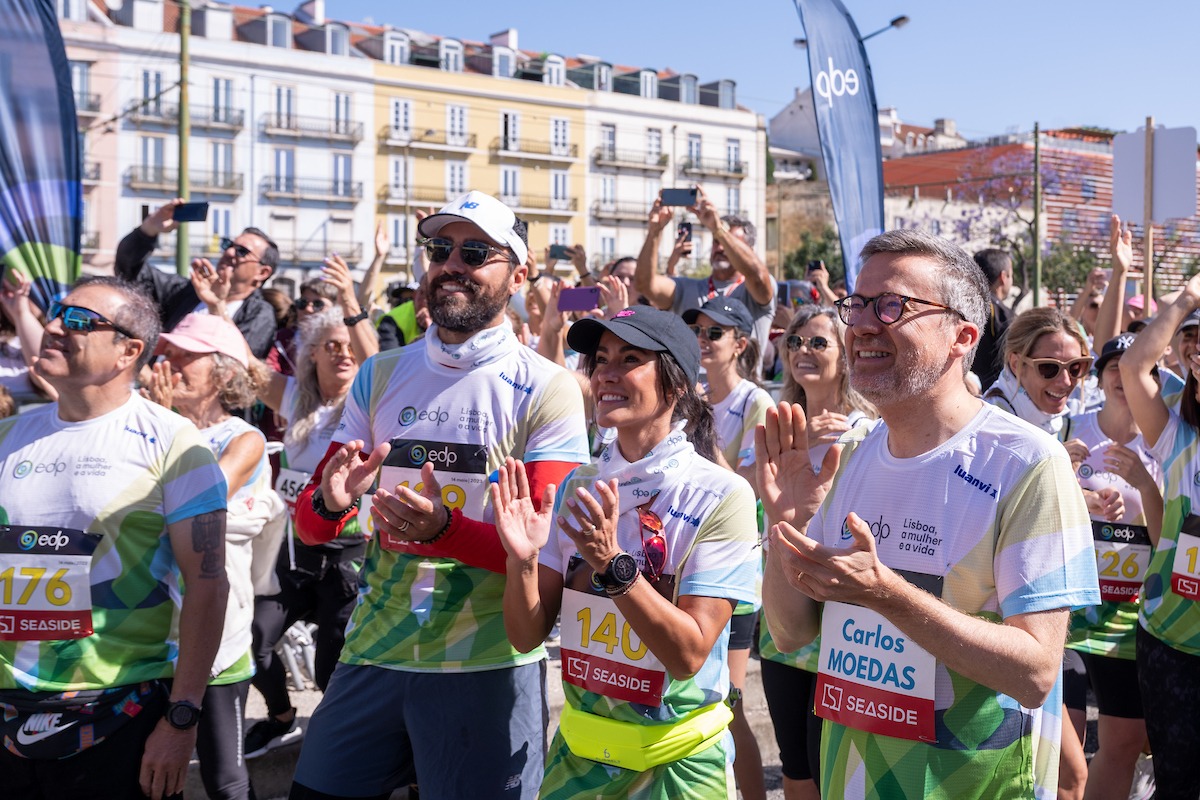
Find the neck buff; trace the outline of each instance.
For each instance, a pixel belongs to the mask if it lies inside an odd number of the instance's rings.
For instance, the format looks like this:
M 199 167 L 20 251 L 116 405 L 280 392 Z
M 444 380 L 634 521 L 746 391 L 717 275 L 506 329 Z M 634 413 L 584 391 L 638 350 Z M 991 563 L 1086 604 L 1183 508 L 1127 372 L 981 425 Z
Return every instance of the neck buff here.
M 673 425 L 671 433 L 642 458 L 635 462 L 628 462 L 620 452 L 617 441 L 611 442 L 602 452 L 597 464 L 598 471 L 597 480 L 606 482 L 614 478 L 618 480 L 619 509 L 622 515 L 636 511 L 637 506 L 647 503 L 651 498 L 686 472 L 696 454 L 693 446 L 684 433 L 686 420 L 681 420 Z
M 1053 435 L 1057 435 L 1062 428 L 1067 413 L 1052 415 L 1039 409 L 1024 388 L 1020 386 L 1016 375 L 1006 366 L 995 383 L 985 395 L 985 399 L 998 397 L 1005 401 L 1015 416 Z
M 441 341 L 437 324 L 430 326 L 424 339 L 428 358 L 434 363 L 457 369 L 468 369 L 486 365 L 514 352 L 519 343 L 514 334 L 510 323 L 506 318 L 501 324 L 480 331 L 461 344 L 451 344 Z

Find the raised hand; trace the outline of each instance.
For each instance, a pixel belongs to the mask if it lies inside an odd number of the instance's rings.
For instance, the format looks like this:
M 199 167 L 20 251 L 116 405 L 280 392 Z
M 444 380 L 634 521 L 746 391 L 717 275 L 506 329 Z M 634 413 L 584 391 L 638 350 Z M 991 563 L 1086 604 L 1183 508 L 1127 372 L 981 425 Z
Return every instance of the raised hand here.
M 602 572 L 620 551 L 616 534 L 617 522 L 620 512 L 616 478 L 606 483 L 598 480 L 593 486 L 595 494 L 582 487 L 576 488 L 574 496 L 565 499 L 565 512 L 559 514 L 556 521 L 559 527 L 572 540 L 582 557 L 594 571 Z M 568 521 L 567 512 L 572 518 Z
M 192 285 L 199 299 L 209 308 L 210 312 L 217 310 L 225 301 L 230 290 L 231 270 L 217 270 L 208 259 L 198 258 L 192 260 L 190 277 Z
M 331 510 L 348 508 L 369 489 L 376 472 L 390 450 L 390 443 L 384 443 L 375 448 L 366 460 L 358 458 L 364 447 L 363 440 L 353 440 L 342 445 L 326 464 L 321 480 L 321 487 L 326 507 Z
M 849 419 L 846 415 L 835 412 L 826 411 L 807 419 L 808 437 L 808 443 L 810 449 L 820 444 L 831 444 L 837 441 L 841 434 L 850 429 Z
M 659 233 L 664 229 L 674 216 L 672 207 L 663 205 L 661 201 L 661 194 L 655 200 L 650 210 L 648 218 L 649 233 Z
M 402 484 L 396 486 L 391 491 L 381 486 L 375 493 L 372 505 L 372 514 L 377 530 L 386 532 L 401 539 L 419 543 L 433 538 L 446 528 L 448 510 L 444 504 L 441 484 L 435 477 L 433 464 L 427 461 L 421 469 L 420 492 Z
M 375 254 L 376 258 L 381 258 L 386 257 L 390 249 L 390 241 L 384 221 L 380 220 L 377 225 L 374 240 Z
M 628 307 L 629 303 L 629 293 L 625 283 L 611 274 L 602 278 L 598 284 L 605 309 L 604 314 L 604 319 L 611 319 L 619 312 Z
M 540 511 L 534 508 L 526 472 L 523 463 L 510 457 L 498 471 L 498 481 L 491 486 L 496 528 L 501 542 L 509 557 L 520 562 L 535 561 L 540 550 L 548 541 L 553 512 L 555 485 L 547 485 L 541 504 Z
M 876 543 L 867 523 L 852 511 L 846 518 L 846 525 L 852 536 L 847 548 L 833 548 L 822 545 L 803 534 L 786 522 L 772 525 L 770 552 L 780 559 L 791 585 L 816 601 L 839 601 L 867 605 L 863 601 L 871 596 L 889 571 L 878 558 Z
M 165 359 L 150 366 L 151 373 L 149 381 L 141 388 L 143 397 L 168 409 L 173 409 L 173 395 L 174 389 L 181 377 L 174 374 L 169 361 Z
M 694 214 L 703 225 L 710 230 L 715 230 L 720 224 L 720 215 L 715 205 L 707 196 L 701 187 L 696 186 L 697 194 L 697 200 L 695 205 L 688 208 L 689 211 Z
M 757 484 L 767 517 L 773 522 L 788 522 L 799 529 L 805 528 L 827 494 L 840 460 L 841 446 L 834 444 L 825 455 L 819 473 L 814 472 L 810 459 L 807 424 L 803 409 L 797 404 L 781 403 L 778 407 L 767 409 L 765 422 L 755 430 L 756 472 Z
M 1133 257 L 1132 232 L 1127 226 L 1123 231 L 1119 215 L 1113 214 L 1110 221 L 1110 245 L 1114 274 L 1124 273 L 1131 269 Z

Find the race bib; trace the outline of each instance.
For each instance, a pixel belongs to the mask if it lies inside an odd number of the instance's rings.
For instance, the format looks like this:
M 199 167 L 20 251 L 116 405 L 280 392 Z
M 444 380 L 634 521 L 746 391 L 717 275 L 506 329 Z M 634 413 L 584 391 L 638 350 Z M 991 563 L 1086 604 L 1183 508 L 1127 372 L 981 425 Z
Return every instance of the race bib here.
M 883 616 L 862 607 L 827 601 L 822 614 L 820 659 L 816 689 L 816 714 L 822 718 L 860 730 L 897 738 L 935 742 L 935 657 L 916 644 Z
M 285 502 L 290 509 L 294 509 L 299 496 L 312 477 L 310 473 L 285 468 L 281 468 L 275 483 L 275 490 Z
M 1151 545 L 1146 526 L 1115 524 L 1093 520 L 1092 525 L 1101 597 L 1102 601 L 1136 601 L 1148 569 L 1151 553 Z
M 1200 599 L 1200 517 L 1189 514 L 1184 522 L 1175 547 L 1171 578 L 1172 590 L 1179 595 L 1195 601 Z
M 482 519 L 488 489 L 487 448 L 483 445 L 395 439 L 391 443 L 391 449 L 380 470 L 379 486 L 393 492 L 397 486 L 405 486 L 420 494 L 424 487 L 421 477 L 421 468 L 428 462 L 434 465 L 436 479 L 442 487 L 442 503 L 452 510 L 459 509 L 466 518 L 478 520 Z M 396 539 L 384 532 L 380 537 L 380 545 L 386 549 L 404 551 L 405 541 Z
M 631 628 L 612 599 L 564 587 L 561 614 L 561 659 L 563 680 L 583 689 L 619 700 L 656 707 L 661 705 L 667 679 L 665 668 Z
M 367 538 L 372 538 L 375 534 L 375 524 L 371 512 L 373 505 L 373 492 L 362 495 L 359 510 L 357 515 L 359 526 L 361 530 Z
M 93 633 L 90 587 L 90 570 L 92 555 L 101 539 L 101 535 L 51 527 L 26 527 L 0 526 L 0 640 L 60 640 L 84 638 Z

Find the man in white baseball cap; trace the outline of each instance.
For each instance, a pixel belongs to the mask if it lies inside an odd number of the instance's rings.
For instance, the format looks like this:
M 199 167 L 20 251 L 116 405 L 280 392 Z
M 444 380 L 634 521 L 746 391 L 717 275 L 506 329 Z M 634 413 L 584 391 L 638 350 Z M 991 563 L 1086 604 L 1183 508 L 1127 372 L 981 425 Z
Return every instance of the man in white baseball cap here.
M 438 212 L 420 221 L 418 231 L 421 236 L 435 239 L 444 226 L 456 222 L 465 221 L 473 223 L 494 243 L 511 249 L 519 264 L 526 262 L 528 251 L 527 242 L 521 231 L 525 227 L 510 208 L 495 198 L 477 190 L 473 190 L 451 202 Z

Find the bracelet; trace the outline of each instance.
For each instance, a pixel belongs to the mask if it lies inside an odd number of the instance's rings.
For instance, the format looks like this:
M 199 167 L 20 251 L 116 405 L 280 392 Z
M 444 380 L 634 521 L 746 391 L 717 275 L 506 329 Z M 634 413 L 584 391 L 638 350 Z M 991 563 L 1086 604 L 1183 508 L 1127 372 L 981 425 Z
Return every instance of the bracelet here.
M 619 598 L 629 593 L 635 585 L 639 583 L 641 578 L 640 570 L 631 582 L 622 587 L 614 588 L 605 587 L 605 592 L 610 599 Z
M 321 518 L 328 521 L 339 522 L 351 511 L 358 508 L 362 499 L 357 497 L 349 508 L 336 512 L 329 510 L 325 504 L 321 487 L 318 486 L 313 492 L 311 505 L 314 512 Z
M 430 545 L 435 543 L 444 537 L 448 532 L 451 526 L 453 519 L 453 514 L 450 508 L 444 505 L 447 516 L 446 521 L 438 533 L 429 539 L 425 540 L 401 540 L 397 543 L 409 545 Z
M 367 310 L 362 310 L 359 314 L 352 316 L 343 318 L 344 324 L 348 327 L 352 327 L 362 321 L 366 320 L 369 316 Z

